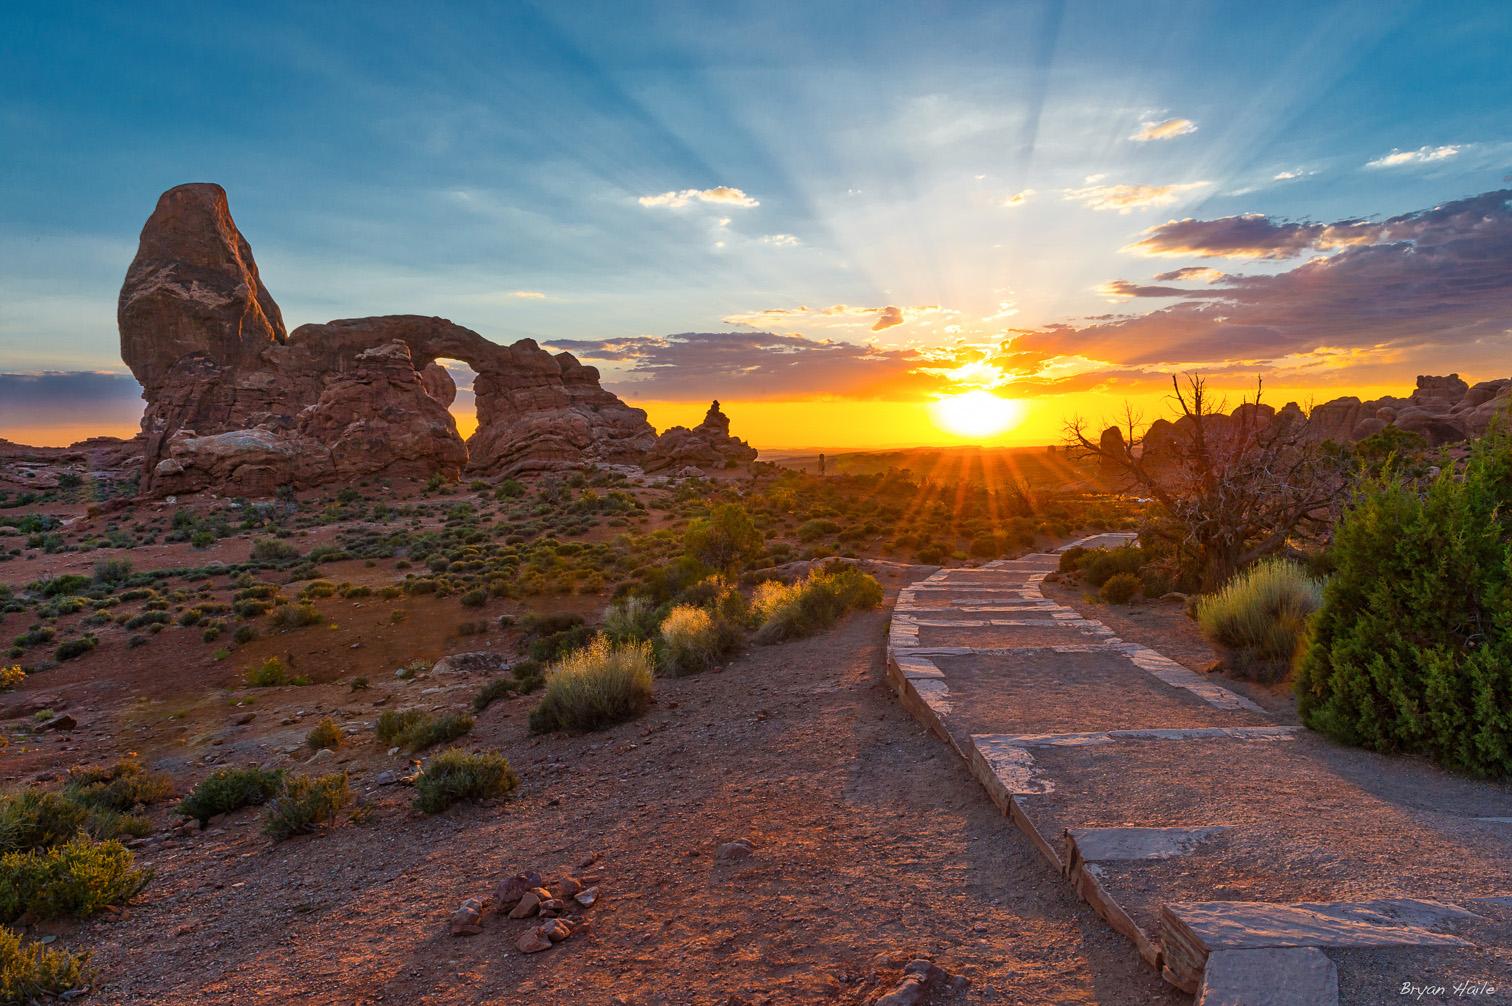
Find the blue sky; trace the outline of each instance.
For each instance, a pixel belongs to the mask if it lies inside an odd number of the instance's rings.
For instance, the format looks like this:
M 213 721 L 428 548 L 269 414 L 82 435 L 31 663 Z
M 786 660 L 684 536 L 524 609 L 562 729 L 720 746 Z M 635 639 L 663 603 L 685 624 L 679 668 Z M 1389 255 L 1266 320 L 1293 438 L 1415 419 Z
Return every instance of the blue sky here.
M 1264 278 L 1351 247 L 1302 240 L 1282 259 L 1274 249 L 1149 244 L 1151 227 L 1261 213 L 1277 225 L 1387 219 L 1512 186 L 1512 10 L 1506 3 L 1199 3 L 789 4 L 741 4 L 264 5 L 257 13 L 168 4 L 6 4 L 0 25 L 0 372 L 119 370 L 113 306 L 140 227 L 161 191 L 183 181 L 219 181 L 289 324 L 398 311 L 442 314 L 498 340 L 562 341 L 591 359 L 594 340 L 629 340 L 595 359 L 620 386 L 664 398 L 685 392 L 641 341 L 679 333 L 769 332 L 781 337 L 863 344 L 917 363 L 942 346 L 999 347 L 1019 332 L 1101 325 L 1098 315 L 1155 312 L 1178 301 L 1127 293 L 1183 266 Z M 1039 380 L 1128 371 L 1116 352 L 1078 361 L 1075 338 L 1022 339 L 1020 375 Z M 1461 370 L 1484 371 L 1505 348 L 1485 321 L 1508 303 L 1499 295 L 1480 306 Z M 1385 356 L 1351 358 L 1372 381 L 1410 374 L 1426 348 L 1398 346 Z M 751 377 L 738 391 L 750 398 L 798 393 Z M 882 384 L 917 393 L 901 370 Z M 1206 356 L 1153 363 L 1221 362 L 1215 348 Z M 764 346 L 742 364 L 759 369 Z

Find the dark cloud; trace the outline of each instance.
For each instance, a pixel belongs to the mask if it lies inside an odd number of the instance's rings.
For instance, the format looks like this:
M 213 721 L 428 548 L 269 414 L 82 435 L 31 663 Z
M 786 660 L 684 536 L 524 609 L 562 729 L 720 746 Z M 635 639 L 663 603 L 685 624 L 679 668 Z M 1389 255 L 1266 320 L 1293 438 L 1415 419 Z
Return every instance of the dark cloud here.
M 1381 226 L 1354 219 L 1330 224 L 1275 221 L 1261 214 L 1247 214 L 1210 220 L 1186 219 L 1169 221 L 1146 230 L 1141 239 L 1127 246 L 1124 250 L 1152 256 L 1185 256 L 1251 259 L 1286 259 L 1314 250 L 1336 248 L 1371 242 L 1378 237 Z
M 97 433 L 118 434 L 131 431 L 139 423 L 143 406 L 140 396 L 140 387 L 131 375 L 91 372 L 46 372 L 35 374 L 0 373 L 0 437 L 25 442 L 61 442 Z M 51 436 L 50 430 L 58 430 L 58 436 Z
M 1322 348 L 1419 350 L 1432 346 L 1506 352 L 1512 310 L 1512 190 L 1501 190 L 1396 217 L 1375 226 L 1377 243 L 1351 246 L 1274 276 L 1228 276 L 1212 287 L 1183 292 L 1183 302 L 1144 315 L 1104 317 L 1080 326 L 1054 326 L 1021 336 L 1020 347 L 1049 354 L 1075 354 L 1122 365 L 1140 366 L 1205 361 L 1269 360 Z
M 645 336 L 601 341 L 553 340 L 551 348 L 569 351 L 585 361 L 618 364 L 624 379 L 610 382 L 617 392 L 630 397 L 682 400 L 709 398 L 782 399 L 828 395 L 869 398 L 913 396 L 948 383 L 922 369 L 955 366 L 953 359 L 938 360 L 912 349 L 888 349 L 790 334 L 736 331 L 717 333 L 684 333 L 663 337 Z
M 890 305 L 883 308 L 875 322 L 871 327 L 872 332 L 881 331 L 903 324 L 905 320 L 902 310 L 896 306 Z

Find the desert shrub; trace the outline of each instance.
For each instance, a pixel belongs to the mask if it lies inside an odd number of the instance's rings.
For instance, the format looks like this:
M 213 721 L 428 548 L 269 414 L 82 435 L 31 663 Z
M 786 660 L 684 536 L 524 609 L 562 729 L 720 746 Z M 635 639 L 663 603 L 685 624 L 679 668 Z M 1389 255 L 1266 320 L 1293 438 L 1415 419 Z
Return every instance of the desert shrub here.
M 552 662 L 587 645 L 597 634 L 591 627 L 581 624 L 572 628 L 531 639 L 528 648 L 528 652 L 531 659 L 544 663 Z
M 1100 589 L 1108 579 L 1119 574 L 1137 574 L 1146 558 L 1141 548 L 1132 544 L 1110 549 L 1088 549 L 1079 561 L 1079 567 L 1087 583 Z
M 20 687 L 26 679 L 26 674 L 19 665 L 0 665 L 0 692 L 13 690 Z
M 658 635 L 660 644 L 658 669 L 672 677 L 700 672 L 712 666 L 722 657 L 732 651 L 739 641 L 739 630 L 701 608 L 680 604 L 671 610 L 660 625 Z
M 250 556 L 252 562 L 262 564 L 277 564 L 300 558 L 300 551 L 294 546 L 276 539 L 259 539 L 253 543 Z
M 309 679 L 302 675 L 290 675 L 281 658 L 275 655 L 266 658 L 263 663 L 245 672 L 244 683 L 249 687 L 275 687 L 287 685 L 308 685 Z
M 637 595 L 631 595 L 611 605 L 605 610 L 602 632 L 614 642 L 639 641 L 649 639 L 657 630 L 656 606 L 647 598 Z
M 1140 578 L 1131 573 L 1116 573 L 1104 581 L 1099 591 L 1099 597 L 1103 602 L 1115 604 L 1127 604 L 1139 593 L 1141 586 Z
M 295 604 L 283 604 L 274 609 L 271 616 L 272 622 L 276 627 L 284 629 L 293 629 L 306 627 L 320 623 L 324 618 L 312 604 L 306 602 Z
M 198 784 L 177 806 L 177 812 L 183 816 L 195 818 L 203 829 L 212 817 L 248 806 L 264 805 L 283 785 L 283 773 L 278 771 L 249 767 L 218 769 Z
M 585 731 L 603 728 L 641 715 L 650 705 L 653 686 L 653 662 L 650 644 L 644 643 L 615 644 L 600 635 L 585 647 L 568 655 L 546 670 L 544 695 L 530 716 L 530 728 L 536 733 L 556 730 Z
M 98 560 L 94 565 L 93 578 L 94 582 L 109 586 L 119 585 L 129 579 L 133 570 L 132 564 L 129 560 L 120 558 Z
M 19 1006 L 62 996 L 66 993 L 85 988 L 94 982 L 95 976 L 88 963 L 89 953 L 75 955 L 61 948 L 47 946 L 39 941 L 23 942 L 21 935 L 6 927 L 0 927 L 0 1004 Z
M 340 727 L 333 718 L 328 716 L 321 719 L 308 733 L 306 739 L 306 745 L 313 750 L 334 749 L 340 746 L 343 740 L 343 734 Z
M 1452 769 L 1486 777 L 1512 776 L 1512 542 L 1512 438 L 1496 432 L 1475 442 L 1461 476 L 1449 465 L 1423 490 L 1393 471 L 1366 479 L 1336 528 L 1329 555 L 1333 570 L 1304 646 L 1295 684 L 1300 714 L 1307 725 L 1344 742 L 1378 750 L 1422 753 Z
M 278 842 L 295 835 L 311 833 L 323 824 L 333 823 L 354 799 L 346 773 L 339 772 L 321 776 L 300 775 L 287 779 L 283 791 L 268 801 L 264 814 L 263 832 Z
M 98 644 L 95 636 L 86 634 L 86 635 L 67 640 L 56 648 L 54 655 L 56 660 L 63 661 L 72 659 L 92 651 Z
M 805 579 L 789 585 L 768 581 L 758 585 L 752 608 L 759 623 L 755 638 L 758 643 L 772 643 L 808 636 L 824 630 L 849 611 L 876 607 L 882 601 L 883 591 L 877 579 L 849 564 L 827 572 L 813 572 Z
M 42 580 L 32 585 L 32 589 L 46 597 L 54 597 L 74 595 L 86 590 L 92 583 L 92 577 L 76 574 L 64 574 L 51 578 Z
M 0 797 L 0 853 L 48 848 L 65 842 L 82 829 L 88 812 L 85 808 L 55 791 L 31 789 Z
M 453 740 L 470 732 L 474 724 L 473 718 L 465 714 L 455 713 L 436 714 L 417 709 L 399 711 L 387 710 L 381 714 L 376 727 L 377 738 L 384 744 L 415 752 L 442 742 Z
M 513 677 L 497 677 L 485 683 L 474 697 L 472 704 L 473 711 L 479 713 L 484 711 L 494 702 L 512 696 L 518 692 L 518 683 Z
M 476 588 L 465 592 L 459 597 L 459 601 L 463 606 L 470 607 L 481 607 L 487 602 L 488 594 L 486 590 L 482 588 Z
M 1085 547 L 1077 546 L 1061 551 L 1058 563 L 1058 571 L 1062 573 L 1069 573 L 1077 571 L 1089 551 Z
M 81 835 L 53 848 L 8 853 L 0 857 L 0 921 L 12 922 L 24 915 L 38 921 L 63 917 L 88 917 L 109 906 L 122 904 L 139 892 L 151 876 L 147 871 L 135 869 L 132 853 L 115 840 L 98 841 Z
M 149 771 L 136 759 L 124 759 L 110 765 L 77 768 L 70 771 L 64 789 L 64 796 L 84 806 L 122 813 L 166 799 L 172 793 L 172 781 L 167 775 Z
M 715 569 L 730 569 L 759 554 L 764 543 L 764 537 L 746 510 L 737 503 L 726 503 L 715 507 L 707 517 L 696 519 L 690 522 L 684 536 L 685 549 L 688 555 Z
M 519 778 L 505 757 L 497 753 L 468 753 L 453 747 L 438 754 L 428 761 L 414 784 L 417 792 L 416 807 L 427 814 L 439 813 L 460 800 L 482 800 L 506 795 L 518 786 Z
M 1203 597 L 1197 604 L 1196 616 L 1203 633 L 1210 639 L 1237 652 L 1246 667 L 1283 671 L 1292 659 L 1310 618 L 1321 602 L 1323 585 L 1298 564 L 1279 558 L 1270 558 L 1261 561 L 1235 577 L 1218 592 Z

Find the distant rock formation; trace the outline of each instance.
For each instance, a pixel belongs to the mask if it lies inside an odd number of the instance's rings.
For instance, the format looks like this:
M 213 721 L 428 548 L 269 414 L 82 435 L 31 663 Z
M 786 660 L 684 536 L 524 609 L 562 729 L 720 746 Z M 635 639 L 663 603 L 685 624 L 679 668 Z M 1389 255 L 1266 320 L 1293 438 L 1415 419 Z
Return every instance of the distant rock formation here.
M 1389 396 L 1364 403 L 1354 395 L 1329 401 L 1304 414 L 1296 403 L 1288 403 L 1279 411 L 1267 405 L 1243 404 L 1231 414 L 1210 416 L 1211 434 L 1221 436 L 1245 420 L 1261 427 L 1277 422 L 1305 424 L 1305 439 L 1315 442 L 1354 443 L 1390 427 L 1422 435 L 1430 446 L 1441 446 L 1484 435 L 1497 415 L 1512 423 L 1512 377 L 1469 385 L 1456 374 L 1445 376 L 1417 376 L 1416 388 L 1408 398 Z M 1177 461 L 1181 447 L 1190 440 L 1195 423 L 1189 416 L 1172 422 L 1162 419 L 1151 424 L 1143 437 L 1142 456 L 1147 466 L 1157 468 Z M 1101 445 L 1122 447 L 1123 439 L 1116 427 L 1109 427 L 1102 435 Z
M 665 431 L 641 464 L 645 471 L 652 472 L 690 467 L 711 471 L 748 464 L 756 459 L 758 452 L 744 441 L 730 435 L 730 421 L 721 411 L 719 402 L 714 400 L 701 424 L 691 429 L 675 425 Z
M 144 388 L 143 455 L 145 492 L 180 492 L 212 487 L 228 492 L 264 495 L 283 485 L 305 486 L 370 477 L 455 476 L 463 470 L 504 475 L 575 468 L 595 463 L 639 464 L 659 443 L 642 410 L 629 407 L 599 384 L 599 372 L 566 353 L 550 354 L 528 339 L 503 347 L 445 319 L 407 315 L 340 320 L 286 332 L 279 308 L 260 279 L 250 246 L 232 220 L 224 190 L 214 184 L 188 184 L 164 193 L 146 224 L 117 307 L 122 357 Z M 463 360 L 476 372 L 477 432 L 464 444 L 448 411 L 457 388 L 438 358 Z M 683 431 L 714 450 L 728 445 L 698 431 Z

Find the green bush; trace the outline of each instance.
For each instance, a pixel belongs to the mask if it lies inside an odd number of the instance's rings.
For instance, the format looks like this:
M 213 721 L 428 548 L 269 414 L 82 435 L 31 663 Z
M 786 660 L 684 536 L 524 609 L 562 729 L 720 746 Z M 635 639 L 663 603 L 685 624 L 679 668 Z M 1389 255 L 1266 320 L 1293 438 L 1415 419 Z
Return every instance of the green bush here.
M 89 964 L 89 953 L 75 955 L 61 948 L 50 947 L 38 941 L 24 942 L 19 934 L 7 927 L 0 927 L 0 1004 L 7 1006 L 22 1006 L 88 987 L 94 983 L 95 975 Z
M 602 630 L 613 642 L 643 641 L 652 637 L 657 631 L 656 605 L 647 598 L 637 595 L 631 595 L 609 606 L 605 612 Z
M 442 742 L 453 740 L 470 732 L 475 722 L 470 716 L 458 713 L 434 714 L 417 708 L 402 711 L 386 710 L 381 714 L 376 727 L 377 738 L 386 745 L 399 747 L 410 752 L 415 752 Z
M 81 835 L 53 848 L 7 853 L 0 857 L 0 921 L 12 922 L 24 915 L 37 921 L 63 917 L 89 917 L 107 906 L 123 904 L 140 891 L 150 878 L 149 872 L 135 868 L 132 853 L 115 840 L 99 841 Z
M 1069 573 L 1077 571 L 1084 560 L 1089 550 L 1085 547 L 1077 546 L 1061 551 L 1058 563 L 1058 571 L 1062 573 Z
M 298 559 L 301 555 L 297 548 L 287 543 L 274 539 L 261 539 L 254 542 L 251 550 L 250 557 L 252 562 L 262 564 L 277 564 Z
M 1139 593 L 1141 586 L 1140 578 L 1131 573 L 1117 573 L 1105 579 L 1099 591 L 1099 596 L 1102 601 L 1113 604 L 1127 604 Z
M 272 611 L 271 620 L 276 627 L 284 629 L 293 629 L 302 628 L 317 624 L 323 620 L 323 615 L 310 603 L 304 602 L 296 604 L 284 604 L 277 607 Z
M 55 791 L 31 789 L 0 797 L 0 853 L 49 848 L 67 841 L 82 829 L 87 813 L 85 808 Z
M 1495 432 L 1475 442 L 1461 476 L 1449 463 L 1423 491 L 1392 470 L 1367 480 L 1337 526 L 1328 557 L 1333 571 L 1303 650 L 1295 686 L 1304 723 L 1341 741 L 1377 750 L 1421 753 L 1455 770 L 1498 779 L 1512 775 L 1512 497 L 1512 437 Z
M 658 635 L 660 644 L 658 669 L 671 677 L 701 672 L 713 666 L 739 644 L 740 634 L 733 626 L 700 608 L 689 605 L 680 605 L 673 608 L 659 626 Z
M 172 781 L 167 775 L 148 771 L 136 759 L 124 759 L 111 765 L 77 768 L 70 770 L 63 794 L 83 806 L 122 813 L 166 799 L 172 793 Z
M 54 656 L 57 661 L 66 661 L 78 657 L 95 649 L 97 645 L 97 639 L 92 635 L 85 635 L 64 642 L 57 647 Z
M 1208 638 L 1235 651 L 1245 666 L 1284 670 L 1289 665 L 1306 630 L 1308 620 L 1321 602 L 1323 585 L 1296 563 L 1272 557 L 1259 562 L 1235 577 L 1218 592 L 1204 597 L 1197 604 L 1196 615 L 1199 626 Z
M 133 570 L 132 564 L 128 559 L 120 558 L 99 560 L 95 563 L 93 578 L 96 583 L 111 586 L 119 585 L 129 579 Z
M 290 675 L 279 657 L 275 655 L 266 658 L 262 664 L 245 672 L 244 683 L 249 687 L 275 687 L 289 685 L 309 685 L 309 679 L 302 675 Z
M 280 790 L 283 784 L 283 772 L 250 767 L 218 769 L 198 784 L 178 805 L 177 812 L 184 816 L 197 819 L 202 830 L 212 817 L 248 806 L 258 806 L 264 804 Z
M 1078 565 L 1087 583 L 1099 589 L 1111 577 L 1122 573 L 1137 574 L 1147 557 L 1139 546 L 1127 545 L 1109 549 L 1088 549 L 1079 559 Z
M 707 517 L 694 520 L 689 523 L 684 539 L 687 554 L 710 567 L 721 570 L 731 569 L 760 553 L 764 543 L 764 537 L 746 510 L 737 503 L 726 503 L 715 507 Z
M 346 773 L 339 772 L 321 776 L 302 775 L 289 778 L 286 782 L 283 791 L 268 802 L 264 815 L 263 831 L 277 842 L 295 835 L 313 832 L 322 824 L 334 823 L 341 811 L 352 803 L 353 796 Z
M 827 572 L 812 571 L 805 579 L 790 585 L 768 580 L 757 586 L 753 609 L 759 624 L 755 636 L 756 642 L 765 644 L 804 637 L 827 629 L 849 611 L 876 607 L 882 601 L 883 591 L 876 578 L 852 566 L 846 565 Z
M 614 644 L 601 635 L 587 646 L 566 656 L 546 671 L 544 696 L 529 717 L 532 732 L 563 730 L 580 732 L 602 728 L 640 716 L 650 706 L 653 686 L 653 662 L 650 644 L 644 643 Z
M 343 734 L 340 727 L 333 718 L 328 716 L 321 719 L 308 733 L 306 739 L 307 746 L 313 750 L 334 749 L 340 746 L 343 740 Z
M 438 754 L 428 761 L 415 783 L 417 793 L 416 806 L 425 813 L 439 813 L 460 800 L 481 800 L 504 796 L 518 787 L 519 778 L 505 757 L 497 753 L 468 753 L 453 747 Z

